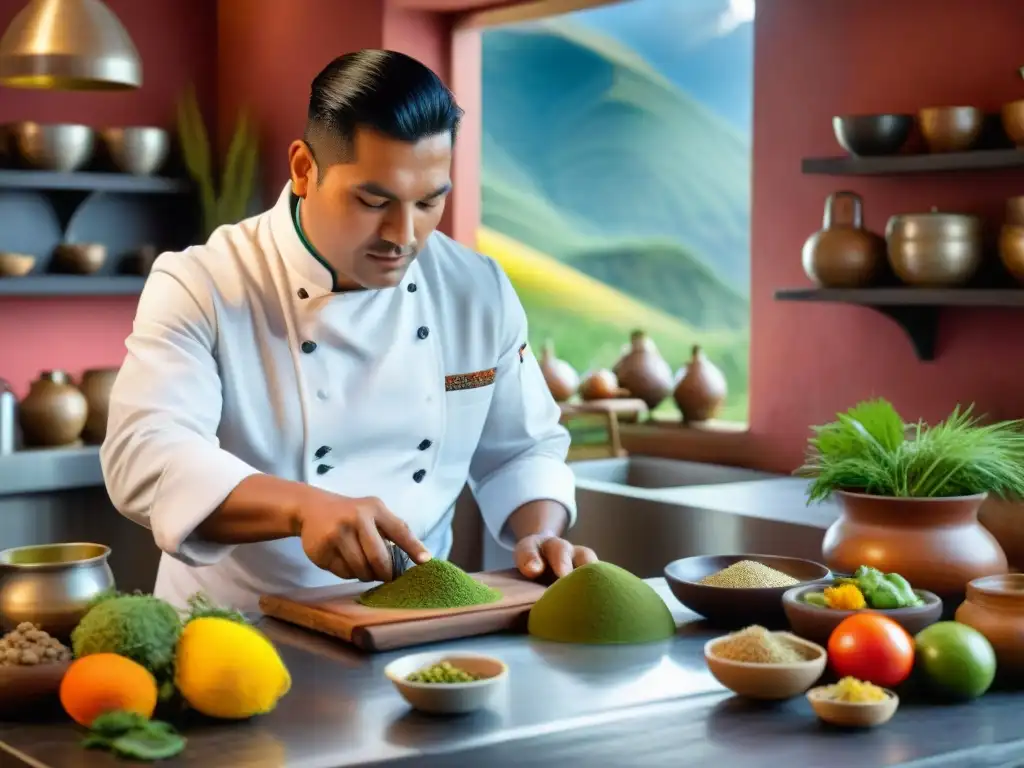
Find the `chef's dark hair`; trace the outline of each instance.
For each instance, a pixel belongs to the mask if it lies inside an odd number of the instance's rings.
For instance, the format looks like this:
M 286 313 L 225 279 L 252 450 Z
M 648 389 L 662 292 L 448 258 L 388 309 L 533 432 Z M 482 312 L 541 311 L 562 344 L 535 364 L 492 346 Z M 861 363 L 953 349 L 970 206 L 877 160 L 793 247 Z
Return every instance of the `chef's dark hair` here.
M 352 161 L 355 131 L 360 127 L 370 128 L 396 140 L 412 143 L 424 138 L 447 132 L 454 138 L 463 113 L 451 92 L 434 72 L 416 59 L 395 51 L 367 49 L 340 56 L 328 64 L 315 78 L 312 83 L 304 138 L 318 164 L 327 165 Z

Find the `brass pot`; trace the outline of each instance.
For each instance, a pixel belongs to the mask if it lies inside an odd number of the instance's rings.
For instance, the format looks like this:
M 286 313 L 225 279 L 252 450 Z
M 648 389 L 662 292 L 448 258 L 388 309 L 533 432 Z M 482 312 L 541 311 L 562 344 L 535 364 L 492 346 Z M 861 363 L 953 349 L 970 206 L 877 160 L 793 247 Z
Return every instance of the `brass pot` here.
M 983 246 L 982 225 L 978 217 L 963 214 L 941 213 L 934 207 L 930 213 L 897 215 L 890 218 L 886 228 L 886 238 L 890 265 L 900 280 L 909 285 L 923 287 L 945 287 L 965 284 L 973 278 L 981 263 Z
M 1002 263 L 1008 272 L 1019 282 L 1024 283 L 1024 225 L 1016 225 L 1006 224 L 1001 229 L 999 243 L 999 252 Z
M 12 548 L 0 552 L 0 624 L 8 632 L 22 622 L 33 622 L 55 637 L 66 639 L 88 609 L 89 602 L 102 593 L 115 587 L 114 577 L 108 563 L 110 547 L 93 543 L 60 543 Z
M 918 124 L 922 135 L 931 153 L 958 152 L 970 150 L 981 134 L 984 118 L 982 111 L 975 107 L 936 107 L 921 109 L 918 114 Z

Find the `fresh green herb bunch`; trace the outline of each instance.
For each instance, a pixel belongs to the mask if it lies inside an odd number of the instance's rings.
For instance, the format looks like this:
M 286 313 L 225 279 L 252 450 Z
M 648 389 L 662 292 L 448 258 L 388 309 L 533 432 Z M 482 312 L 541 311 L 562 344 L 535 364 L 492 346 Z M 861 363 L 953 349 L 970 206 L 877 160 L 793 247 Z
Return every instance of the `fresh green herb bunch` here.
M 1003 497 L 1024 498 L 1024 419 L 986 424 L 972 414 L 974 405 L 961 409 L 959 404 L 947 419 L 933 426 L 921 422 L 906 424 L 891 404 L 883 398 L 860 403 L 844 413 L 837 414 L 836 422 L 811 428 L 815 434 L 810 440 L 807 461 L 795 472 L 799 476 L 813 478 L 808 493 L 809 502 L 823 500 L 839 489 L 891 497 L 932 498 L 970 495 L 987 492 Z

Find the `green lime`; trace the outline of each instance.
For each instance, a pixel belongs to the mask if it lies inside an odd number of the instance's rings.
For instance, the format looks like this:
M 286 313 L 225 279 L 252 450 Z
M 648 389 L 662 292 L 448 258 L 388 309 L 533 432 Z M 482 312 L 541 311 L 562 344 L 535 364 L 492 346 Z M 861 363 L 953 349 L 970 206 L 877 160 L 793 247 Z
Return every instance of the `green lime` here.
M 915 640 L 918 665 L 930 684 L 938 691 L 956 699 L 974 699 L 984 694 L 992 684 L 996 673 L 996 658 L 994 650 L 986 637 L 972 627 L 953 621 L 943 621 L 929 626 L 916 635 Z

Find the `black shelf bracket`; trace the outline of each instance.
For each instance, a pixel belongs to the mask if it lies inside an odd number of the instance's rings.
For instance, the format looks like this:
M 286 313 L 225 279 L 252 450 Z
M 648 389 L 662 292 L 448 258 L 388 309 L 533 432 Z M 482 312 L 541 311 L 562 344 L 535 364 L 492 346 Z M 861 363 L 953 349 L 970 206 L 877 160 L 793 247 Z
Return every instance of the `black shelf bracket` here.
M 939 308 L 935 306 L 883 306 L 866 304 L 862 306 L 872 309 L 885 315 L 899 325 L 909 339 L 914 349 L 917 359 L 924 362 L 931 362 L 935 360 L 937 335 L 939 320 Z

